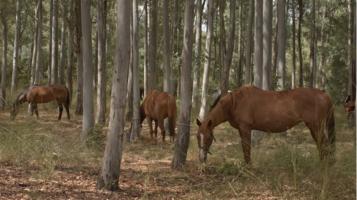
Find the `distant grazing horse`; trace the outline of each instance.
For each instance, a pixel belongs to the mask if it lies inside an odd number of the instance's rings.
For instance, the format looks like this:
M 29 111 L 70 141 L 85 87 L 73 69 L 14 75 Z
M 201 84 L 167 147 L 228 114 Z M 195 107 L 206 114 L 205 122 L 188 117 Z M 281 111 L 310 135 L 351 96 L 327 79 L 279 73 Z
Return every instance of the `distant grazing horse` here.
M 220 124 L 227 121 L 235 128 L 239 130 L 244 156 L 246 163 L 250 163 L 251 139 L 251 130 L 258 130 L 272 133 L 285 131 L 302 122 L 308 127 L 320 153 L 320 158 L 322 159 L 329 155 L 333 156 L 335 148 L 335 129 L 334 112 L 330 97 L 321 90 L 309 88 L 299 88 L 280 92 L 270 91 L 265 91 L 253 86 L 243 86 L 241 88 L 229 93 L 217 100 L 202 123 L 197 119 L 198 128 L 197 137 L 199 149 L 199 158 L 201 162 L 205 162 L 207 158 L 207 154 L 214 138 L 213 133 L 213 129 Z
M 14 120 L 18 112 L 18 106 L 23 103 L 28 102 L 31 108 L 31 116 L 35 111 L 37 118 L 39 117 L 37 105 L 39 103 L 47 103 L 53 101 L 57 101 L 59 112 L 58 120 L 61 120 L 62 113 L 63 109 L 63 105 L 65 107 L 67 114 L 67 118 L 70 119 L 69 107 L 70 105 L 70 97 L 69 90 L 65 86 L 61 85 L 51 85 L 47 86 L 31 86 L 20 93 L 17 97 L 12 106 L 11 115 L 11 119 Z
M 153 132 L 152 121 L 155 121 L 155 128 L 154 132 L 155 134 L 155 138 L 157 138 L 157 127 L 159 126 L 161 130 L 162 136 L 162 141 L 165 141 L 165 136 L 164 119 L 168 117 L 170 136 L 170 141 L 174 141 L 175 134 L 176 112 L 176 103 L 175 98 L 171 95 L 165 92 L 161 92 L 157 90 L 153 90 L 148 93 L 140 107 L 140 114 L 141 120 L 140 118 L 141 125 L 145 118 L 148 118 L 149 125 L 151 138 L 153 138 Z

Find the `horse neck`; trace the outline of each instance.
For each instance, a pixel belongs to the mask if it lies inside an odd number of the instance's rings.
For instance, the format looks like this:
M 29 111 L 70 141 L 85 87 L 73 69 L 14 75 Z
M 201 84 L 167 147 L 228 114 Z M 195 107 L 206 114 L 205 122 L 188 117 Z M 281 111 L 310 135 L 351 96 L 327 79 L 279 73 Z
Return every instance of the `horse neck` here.
M 212 121 L 213 128 L 224 122 L 228 121 L 227 114 L 222 107 L 221 104 L 218 104 L 208 113 L 207 118 L 207 119 Z

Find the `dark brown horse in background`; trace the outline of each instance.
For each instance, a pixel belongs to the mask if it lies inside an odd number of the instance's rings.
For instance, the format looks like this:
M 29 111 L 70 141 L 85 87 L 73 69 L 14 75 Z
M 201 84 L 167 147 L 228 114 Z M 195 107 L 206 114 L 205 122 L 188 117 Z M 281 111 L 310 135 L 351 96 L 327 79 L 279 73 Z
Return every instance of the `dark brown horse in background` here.
M 162 136 L 162 141 L 165 141 L 165 136 L 164 119 L 168 117 L 170 137 L 170 141 L 173 141 L 175 136 L 176 111 L 176 102 L 173 96 L 166 92 L 161 92 L 157 90 L 153 90 L 148 93 L 140 107 L 140 114 L 141 120 L 140 118 L 141 125 L 145 118 L 147 118 L 149 125 L 151 138 L 153 138 L 153 132 L 152 121 L 155 121 L 155 128 L 154 132 L 155 134 L 155 138 L 157 138 L 157 127 L 159 126 L 161 130 Z
M 330 97 L 324 92 L 318 89 L 306 88 L 299 88 L 291 90 L 278 92 L 272 91 L 265 91 L 253 86 L 244 86 L 220 98 L 216 103 L 203 121 L 196 120 L 199 127 L 197 135 L 198 145 L 200 150 L 199 157 L 201 162 L 205 162 L 207 158 L 207 154 L 214 138 L 213 133 L 213 129 L 220 124 L 227 121 L 235 128 L 238 129 L 241 137 L 244 158 L 247 163 L 250 163 L 251 139 L 251 130 L 258 130 L 270 133 L 281 132 L 285 131 L 302 122 L 308 127 L 320 153 L 320 158 L 323 159 L 328 155 L 334 156 L 335 144 L 335 129 L 334 112 Z
M 47 103 L 52 101 L 56 101 L 59 109 L 59 113 L 58 120 L 61 120 L 63 110 L 63 106 L 65 107 L 67 114 L 67 118 L 70 119 L 69 106 L 70 108 L 70 95 L 69 91 L 66 86 L 60 85 L 51 85 L 47 86 L 31 86 L 20 93 L 17 97 L 12 106 L 11 115 L 11 119 L 14 120 L 18 112 L 18 106 L 23 103 L 27 102 L 30 104 L 31 112 L 32 116 L 34 111 L 38 119 L 39 115 L 37 105 L 39 103 Z

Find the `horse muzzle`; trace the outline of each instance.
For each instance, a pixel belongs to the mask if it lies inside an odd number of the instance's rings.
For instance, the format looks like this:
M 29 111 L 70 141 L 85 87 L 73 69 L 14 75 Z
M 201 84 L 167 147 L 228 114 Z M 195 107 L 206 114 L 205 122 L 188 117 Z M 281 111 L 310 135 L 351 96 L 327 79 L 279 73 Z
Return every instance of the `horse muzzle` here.
M 205 150 L 201 149 L 200 148 L 199 155 L 199 159 L 201 163 L 202 163 L 206 162 L 207 158 L 207 152 Z

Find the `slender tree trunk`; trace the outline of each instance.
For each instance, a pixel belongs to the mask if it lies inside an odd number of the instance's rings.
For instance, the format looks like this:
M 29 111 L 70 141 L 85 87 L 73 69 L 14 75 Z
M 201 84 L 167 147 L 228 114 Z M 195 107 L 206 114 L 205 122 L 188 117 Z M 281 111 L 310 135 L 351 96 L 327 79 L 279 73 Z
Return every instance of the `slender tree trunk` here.
M 207 29 L 206 41 L 205 48 L 205 57 L 204 70 L 202 78 L 202 82 L 201 101 L 201 105 L 199 114 L 199 118 L 202 119 L 205 117 L 207 110 L 208 83 L 209 77 L 209 69 L 211 65 L 211 53 L 212 45 L 211 45 L 213 37 L 213 19 L 215 10 L 214 9 L 213 0 L 208 0 Z
M 255 33 L 254 38 L 255 36 L 254 53 L 254 61 L 255 59 L 254 68 L 254 85 L 261 88 L 263 83 L 263 55 L 263 5 L 263 1 L 261 0 L 255 0 Z
M 89 133 L 91 132 L 94 126 L 93 107 L 93 74 L 92 59 L 91 61 L 92 56 L 91 33 L 91 21 L 90 12 L 91 0 L 81 0 L 81 17 L 82 39 L 82 45 L 83 71 L 83 125 L 81 137 L 82 142 L 86 141 Z
M 40 0 L 38 0 L 37 3 L 35 11 L 35 19 L 34 26 L 35 32 L 34 30 L 33 45 L 34 43 L 33 49 L 31 62 L 30 79 L 30 85 L 33 85 L 35 81 L 35 76 L 37 59 L 38 49 L 39 47 L 38 42 L 39 28 L 38 30 L 39 15 L 41 3 Z M 30 108 L 29 106 L 29 110 L 30 112 Z
M 51 28 L 52 32 L 52 42 L 51 69 L 51 74 L 52 72 L 51 79 L 51 84 L 57 84 L 58 82 L 58 0 L 53 0 L 53 7 L 52 26 Z
M 171 73 L 171 66 L 170 62 L 171 56 L 170 32 L 169 27 L 169 11 L 168 0 L 164 0 L 163 3 L 163 19 L 164 39 L 164 50 L 165 52 L 163 56 L 164 58 L 164 91 L 172 94 L 172 88 L 169 86 L 172 85 L 170 82 L 172 80 Z
M 67 52 L 67 62 L 66 81 L 66 85 L 69 90 L 70 94 L 70 97 L 72 97 L 73 91 L 73 81 L 72 74 L 74 62 L 73 52 L 74 34 L 74 25 L 73 21 L 75 20 L 74 15 L 74 3 L 76 3 L 72 1 L 70 2 L 69 3 L 69 12 L 67 21 L 68 27 L 68 32 L 67 39 L 68 37 L 68 42 L 67 47 L 68 45 Z
M 185 7 L 184 30 L 184 35 L 182 55 L 181 80 L 181 99 L 179 119 L 178 128 L 178 138 L 176 139 L 175 146 L 174 156 L 172 162 L 172 168 L 176 169 L 180 169 L 184 165 L 186 160 L 189 143 L 190 133 L 190 127 L 192 95 L 192 79 L 191 75 L 192 71 L 192 56 L 193 34 L 193 29 L 194 7 L 194 1 L 190 0 L 186 0 Z
M 250 0 L 252 1 L 249 1 L 249 13 L 248 30 L 245 32 L 247 33 L 246 38 L 247 43 L 246 48 L 247 46 L 245 57 L 246 62 L 245 69 L 245 84 L 251 84 L 252 82 L 252 58 L 252 53 L 253 37 L 253 33 L 254 15 L 255 11 L 254 6 L 254 0 Z
M 97 98 L 97 109 L 96 122 L 99 124 L 104 125 L 105 121 L 106 105 L 106 54 L 106 48 L 105 44 L 106 38 L 106 13 L 107 1 L 105 0 L 98 0 L 97 16 L 98 24 L 97 22 L 98 44 L 98 71 Z
M 17 68 L 18 62 L 18 57 L 19 49 L 20 43 L 19 45 L 20 37 L 19 39 L 21 28 L 21 20 L 20 16 L 21 12 L 21 0 L 16 0 L 16 10 L 15 29 L 14 47 L 13 50 L 13 65 L 12 70 L 11 89 L 11 95 L 13 95 L 16 89 L 17 77 L 17 72 L 18 66 Z
M 36 51 L 37 49 L 36 58 L 35 70 L 34 79 L 34 84 L 39 84 L 40 82 L 41 73 L 42 67 L 42 0 L 38 0 L 39 2 L 38 12 L 37 23 L 37 43 L 36 41 L 37 46 Z
M 7 72 L 6 74 L 7 64 L 7 54 L 8 30 L 8 26 L 6 18 L 6 15 L 2 9 L 1 14 L 1 21 L 3 30 L 2 31 L 2 42 L 3 46 L 2 57 L 2 66 L 1 73 L 0 92 L 0 109 L 3 110 L 5 109 L 6 95 L 6 80 Z
M 150 28 L 149 35 L 149 51 L 148 56 L 149 56 L 148 60 L 149 64 L 147 69 L 148 77 L 149 77 L 147 81 L 148 83 L 147 87 L 148 91 L 152 90 L 157 88 L 158 79 L 156 70 L 157 66 L 157 27 L 158 25 L 157 20 L 157 16 L 158 4 L 157 0 L 151 0 L 150 9 L 150 18 L 149 16 L 150 21 L 149 28 Z
M 227 48 L 225 52 L 224 59 L 223 76 L 221 76 L 221 94 L 223 94 L 227 93 L 229 86 L 229 78 L 230 70 L 232 62 L 234 46 L 235 32 L 235 12 L 236 8 L 235 4 L 236 0 L 230 0 L 230 29 L 226 39 L 228 39 L 225 43 L 227 44 Z
M 310 53 L 310 87 L 316 87 L 316 79 L 317 61 L 317 51 L 316 46 L 317 48 L 316 29 L 316 1 L 314 0 L 312 2 L 312 8 L 311 13 L 312 11 L 312 16 L 311 33 Z
M 272 56 L 272 0 L 264 0 L 263 3 L 263 83 L 262 88 L 265 90 L 270 90 L 271 86 L 271 82 Z
M 197 91 L 199 87 L 200 74 L 201 64 L 201 48 L 202 28 L 201 30 L 202 22 L 202 15 L 204 4 L 202 4 L 202 0 L 197 0 L 196 6 L 196 10 L 195 37 L 195 44 L 194 51 L 195 65 L 193 65 L 193 79 L 192 104 L 194 108 L 197 108 L 199 99 L 198 91 Z
M 65 79 L 64 74 L 65 68 L 66 52 L 65 50 L 67 49 L 66 44 L 66 38 L 67 26 L 65 18 L 65 16 L 67 12 L 67 5 L 64 0 L 62 3 L 63 7 L 62 14 L 63 15 L 62 18 L 61 37 L 61 48 L 60 59 L 60 63 L 58 69 L 58 71 L 59 83 L 63 85 L 64 83 L 65 85 Z
M 133 0 L 132 3 L 133 3 L 132 8 L 132 24 L 133 22 L 132 29 L 132 72 L 133 94 L 133 112 L 132 125 L 130 137 L 130 141 L 134 141 L 139 136 L 140 130 L 140 96 L 139 75 L 139 32 L 138 27 L 139 29 L 138 16 L 138 5 L 137 0 Z
M 286 0 L 278 0 L 277 5 L 277 13 L 278 11 L 277 20 L 277 62 L 278 76 L 277 74 L 278 80 L 278 89 L 285 89 L 286 68 L 285 64 L 286 40 L 286 29 L 285 10 Z
M 117 0 L 117 27 L 116 34 L 117 38 L 116 47 L 116 56 L 113 74 L 110 117 L 108 134 L 107 135 L 107 139 L 101 173 L 97 183 L 98 188 L 104 188 L 108 190 L 119 190 L 118 180 L 119 181 L 123 144 L 123 141 L 125 117 L 125 111 L 127 88 L 127 79 L 129 68 L 130 44 L 130 26 L 130 5 L 131 1 L 127 0 Z
M 303 87 L 304 85 L 304 72 L 303 68 L 304 62 L 303 64 L 302 45 L 302 33 L 301 35 L 302 30 L 303 12 L 303 2 L 302 0 L 298 0 L 299 6 L 299 15 L 298 32 L 298 39 L 299 57 L 299 87 Z
M 82 48 L 82 40 L 81 19 L 81 2 L 76 0 L 75 5 L 75 14 L 76 14 L 75 18 L 76 24 L 75 28 L 76 34 L 76 47 L 77 67 L 77 92 L 76 113 L 77 115 L 81 115 L 83 112 L 83 69 Z
M 52 51 L 52 32 L 53 20 L 52 22 L 53 16 L 53 8 L 54 0 L 50 0 L 50 12 L 49 25 L 50 29 L 49 34 L 49 54 L 48 71 L 47 70 L 48 78 L 48 84 L 51 84 L 52 82 Z
M 296 88 L 296 24 L 295 7 L 295 0 L 291 0 L 292 2 L 291 1 L 292 7 L 291 5 L 292 13 L 292 71 L 291 78 L 292 76 L 291 83 L 291 87 L 292 89 Z
M 355 70 L 356 66 L 356 5 L 354 0 L 350 0 L 349 4 L 350 10 L 350 16 L 349 31 L 350 29 L 349 36 L 349 55 L 350 53 L 349 60 L 349 66 L 350 64 L 349 70 L 348 89 L 348 95 L 351 95 L 355 100 L 356 88 L 355 84 L 356 78 Z
M 145 12 L 145 33 L 144 50 L 144 75 L 143 80 L 144 84 L 144 96 L 146 96 L 148 92 L 148 69 L 149 65 L 148 44 L 149 40 L 148 39 L 149 25 L 148 27 L 149 21 L 148 3 L 149 0 L 145 0 L 144 8 Z
M 247 25 L 250 18 L 246 17 L 247 13 L 249 16 L 249 4 L 248 6 L 248 10 L 246 11 L 243 0 L 242 2 L 241 0 L 238 10 L 239 14 L 239 34 L 237 34 L 237 40 L 236 38 L 237 44 L 237 54 L 239 54 L 238 62 L 236 63 L 236 67 L 235 71 L 236 71 L 235 75 L 236 79 L 236 86 L 240 87 L 243 83 L 244 82 L 243 75 L 243 70 L 244 66 L 248 63 L 245 60 L 245 54 L 244 56 L 245 50 L 244 52 L 245 46 L 245 40 L 249 41 L 250 40 L 249 36 L 247 40 L 244 36 L 243 36 L 245 32 L 243 31 L 247 29 Z

